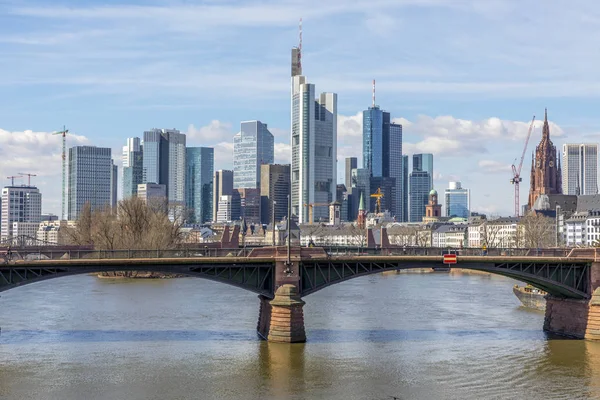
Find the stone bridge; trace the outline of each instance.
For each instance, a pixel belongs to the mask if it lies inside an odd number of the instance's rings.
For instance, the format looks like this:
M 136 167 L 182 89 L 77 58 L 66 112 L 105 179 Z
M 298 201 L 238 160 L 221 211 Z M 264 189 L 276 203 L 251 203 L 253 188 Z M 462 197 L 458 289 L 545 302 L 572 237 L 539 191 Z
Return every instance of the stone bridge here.
M 331 285 L 358 277 L 386 271 L 416 268 L 443 267 L 443 255 L 415 255 L 400 251 L 379 250 L 366 255 L 362 252 L 327 252 L 322 248 L 291 248 L 289 252 L 285 247 L 264 247 L 246 251 L 242 249 L 219 253 L 209 249 L 202 250 L 136 251 L 129 250 L 110 252 L 91 251 L 40 253 L 32 261 L 25 253 L 15 256 L 16 260 L 0 265 L 0 292 L 23 285 L 64 276 L 115 271 L 143 271 L 173 273 L 199 277 L 235 286 L 257 293 L 261 302 L 257 330 L 261 337 L 272 341 L 287 342 L 305 342 L 302 298 Z M 458 263 L 452 267 L 483 271 L 508 277 L 533 285 L 548 293 L 544 330 L 550 332 L 579 338 L 600 339 L 600 264 L 593 253 L 556 256 L 506 255 L 487 256 L 475 255 L 458 255 Z

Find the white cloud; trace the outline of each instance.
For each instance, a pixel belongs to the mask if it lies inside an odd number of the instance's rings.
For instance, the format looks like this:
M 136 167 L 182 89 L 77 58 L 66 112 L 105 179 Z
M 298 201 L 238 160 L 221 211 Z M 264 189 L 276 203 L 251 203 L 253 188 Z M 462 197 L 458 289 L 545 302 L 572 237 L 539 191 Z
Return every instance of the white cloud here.
M 275 163 L 282 164 L 291 164 L 291 146 L 286 143 L 275 143 L 275 147 L 274 152 Z
M 338 140 L 346 138 L 361 138 L 361 144 L 362 142 L 362 120 L 363 116 L 362 112 L 358 112 L 358 113 L 352 116 L 345 116 L 338 113 L 337 124 L 337 132 Z
M 188 140 L 202 142 L 211 142 L 211 143 L 224 140 L 230 140 L 232 143 L 234 134 L 232 130 L 232 124 L 228 122 L 224 122 L 217 120 L 212 120 L 208 125 L 198 128 L 197 128 L 192 124 L 189 125 L 186 133 Z
M 512 171 L 511 165 L 493 160 L 484 160 L 480 160 L 477 165 L 479 166 L 478 171 L 486 174 L 495 173 L 499 173 L 507 175 Z

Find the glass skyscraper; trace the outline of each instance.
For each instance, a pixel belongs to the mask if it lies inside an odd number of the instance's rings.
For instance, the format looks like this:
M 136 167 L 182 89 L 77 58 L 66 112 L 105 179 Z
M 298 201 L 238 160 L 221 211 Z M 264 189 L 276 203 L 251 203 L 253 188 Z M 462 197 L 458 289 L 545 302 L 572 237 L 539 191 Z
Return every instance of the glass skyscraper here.
M 431 189 L 431 177 L 427 171 L 414 170 L 410 175 L 410 217 L 409 215 L 410 222 L 421 222 L 425 214 L 425 207 L 428 202 L 428 196 Z
M 323 93 L 315 101 L 315 86 L 307 82 L 306 76 L 301 75 L 301 67 L 299 63 L 298 49 L 293 49 L 292 54 L 292 89 L 291 134 L 292 158 L 291 171 L 292 213 L 297 216 L 300 223 L 308 223 L 309 215 L 309 204 L 320 204 L 313 207 L 313 219 L 317 220 L 329 218 L 329 207 L 321 204 L 328 204 L 334 201 L 336 197 L 337 179 L 337 95 L 333 93 Z
M 214 149 L 205 147 L 188 147 L 186 151 L 186 194 L 185 198 L 189 214 L 188 222 L 192 223 L 201 224 L 211 220 L 213 211 L 213 185 L 214 163 Z
M 259 188 L 261 176 L 261 164 L 274 164 L 274 137 L 267 128 L 267 125 L 259 121 L 245 121 L 241 123 L 240 132 L 234 136 L 234 188 Z
M 430 179 L 430 185 L 429 190 L 433 189 L 433 154 L 427 153 L 423 154 L 413 154 L 413 171 L 423 171 L 428 172 Z
M 85 203 L 90 203 L 92 211 L 101 208 L 111 206 L 112 180 L 113 166 L 110 148 L 104 148 L 92 146 L 76 146 L 69 149 L 68 210 L 68 220 L 77 220 Z
M 598 193 L 598 144 L 564 144 L 562 158 L 562 192 L 566 195 L 589 195 Z
M 137 151 L 131 151 L 128 156 L 128 165 L 123 167 L 123 176 L 122 180 L 123 192 L 123 198 L 126 199 L 137 195 L 137 188 L 139 184 L 143 183 L 143 154 L 141 149 Z
M 449 182 L 449 188 L 445 190 L 445 196 L 446 216 L 451 217 L 469 218 L 470 214 L 470 193 L 469 189 L 462 188 L 461 182 Z
M 409 221 L 409 177 L 409 159 L 407 155 L 402 155 L 402 189 L 399 196 L 402 196 L 402 222 Z

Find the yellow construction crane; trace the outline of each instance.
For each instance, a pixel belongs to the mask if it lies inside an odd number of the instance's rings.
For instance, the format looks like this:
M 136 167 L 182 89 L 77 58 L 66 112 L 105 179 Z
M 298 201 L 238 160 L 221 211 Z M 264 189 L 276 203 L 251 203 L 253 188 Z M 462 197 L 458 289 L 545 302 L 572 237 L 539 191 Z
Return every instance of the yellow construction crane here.
M 315 206 L 319 207 L 320 206 L 328 206 L 331 204 L 327 203 L 304 203 L 304 207 L 308 207 L 309 217 L 309 224 L 312 225 L 314 221 L 313 214 L 313 207 Z
M 385 197 L 384 196 L 384 194 L 382 193 L 380 188 L 379 187 L 375 193 L 370 195 L 370 197 L 376 198 L 376 213 L 380 213 L 381 211 L 381 198 Z

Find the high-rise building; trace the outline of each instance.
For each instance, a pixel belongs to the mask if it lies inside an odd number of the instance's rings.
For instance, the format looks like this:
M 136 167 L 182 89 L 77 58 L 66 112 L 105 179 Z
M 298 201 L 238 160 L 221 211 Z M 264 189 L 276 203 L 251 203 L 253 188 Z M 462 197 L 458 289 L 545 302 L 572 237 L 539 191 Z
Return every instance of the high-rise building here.
M 401 222 L 405 222 L 409 221 L 409 186 L 409 159 L 407 155 L 402 155 L 402 190 L 401 194 L 402 198 L 402 207 Z
M 127 138 L 127 145 L 123 147 L 123 154 L 122 159 L 123 163 L 122 174 L 122 188 L 123 192 L 122 196 L 124 199 L 132 197 L 137 195 L 137 188 L 139 184 L 143 183 L 143 148 L 139 137 Z
M 115 208 L 117 206 L 118 184 L 118 166 L 114 164 L 114 160 L 111 160 L 112 165 L 111 176 L 111 202 L 110 204 L 111 208 Z
M 224 195 L 219 198 L 219 207 L 216 222 L 219 223 L 225 223 L 232 222 L 233 220 L 232 210 L 233 206 L 233 196 L 229 195 Z
M 260 188 L 261 165 L 266 164 L 272 164 L 274 161 L 274 137 L 267 128 L 267 124 L 254 120 L 256 121 L 245 121 L 241 123 L 240 131 L 234 137 L 234 188 Z
M 334 201 L 336 195 L 337 175 L 337 95 L 333 93 L 323 93 L 315 100 L 315 86 L 307 81 L 306 77 L 302 75 L 300 48 L 294 48 L 292 52 L 292 88 L 291 111 L 291 132 L 292 160 L 291 169 L 292 213 L 297 216 L 300 223 L 308 222 L 311 204 L 328 204 Z M 313 216 L 315 220 L 328 220 L 329 216 L 328 206 L 313 206 Z
M 598 144 L 563 144 L 562 157 L 562 192 L 566 195 L 589 195 L 598 193 Z
M 188 221 L 192 223 L 201 224 L 211 220 L 213 208 L 213 184 L 214 162 L 214 149 L 205 147 L 188 147 L 186 154 L 186 193 L 185 200 L 190 213 Z
M 352 187 L 352 171 L 353 169 L 357 169 L 357 158 L 355 157 L 347 157 L 345 160 L 345 181 L 346 191 L 350 191 Z
M 73 220 L 78 219 L 81 211 L 86 202 L 90 204 L 92 210 L 110 207 L 111 203 L 112 187 L 111 183 L 112 179 L 113 167 L 111 153 L 111 149 L 92 146 L 76 146 L 69 149 L 68 192 L 68 219 Z
M 469 189 L 462 188 L 461 182 L 449 182 L 449 187 L 445 191 L 445 195 L 446 217 L 454 217 L 469 218 L 470 214 L 470 193 Z
M 430 191 L 431 179 L 428 171 L 413 170 L 410 175 L 409 181 L 410 193 L 410 213 L 409 218 L 410 222 L 421 222 L 425 213 L 425 208 L 428 203 L 428 196 Z
M 239 218 L 245 219 L 246 223 L 249 224 L 260 223 L 261 219 L 261 200 L 260 189 L 256 188 L 244 188 L 235 190 L 237 193 L 237 197 L 239 200 Z
M 402 152 L 402 126 L 391 122 L 390 113 L 381 110 L 374 102 L 373 96 L 373 105 L 363 112 L 363 168 L 370 170 L 373 177 L 379 177 L 394 178 L 396 187 L 394 191 L 394 198 L 390 199 L 386 199 L 386 209 L 396 216 L 397 221 L 404 221 L 403 210 L 403 195 L 402 191 L 403 187 Z
M 556 149 L 550 138 L 549 126 L 547 118 L 547 111 L 546 109 L 541 141 L 536 148 L 535 155 L 535 159 L 532 159 L 532 164 L 530 178 L 530 190 L 528 202 L 528 207 L 530 210 L 540 194 L 562 194 L 562 173 L 560 163 L 560 158 L 558 157 Z
M 413 166 L 412 171 L 423 171 L 428 172 L 430 179 L 430 191 L 433 187 L 433 154 L 427 153 L 422 154 L 413 154 Z
M 226 195 L 233 196 L 233 180 L 234 175 L 233 171 L 229 170 L 219 170 L 214 172 L 213 183 L 213 202 L 212 221 L 217 221 L 217 217 L 219 201 L 220 197 Z
M 152 203 L 152 198 L 156 201 L 165 202 L 167 195 L 166 185 L 162 184 L 148 183 L 143 184 L 139 184 L 136 190 L 137 197 L 141 199 L 145 204 Z
M 290 181 L 290 165 L 269 164 L 271 165 L 261 165 L 261 223 L 266 224 L 272 223 L 273 214 L 276 221 L 281 221 L 287 214 L 288 202 L 287 197 L 290 193 L 291 182 Z
M 143 183 L 156 183 L 166 185 L 169 203 L 183 205 L 185 204 L 186 160 L 186 136 L 175 129 L 153 129 L 144 133 L 143 156 Z
M 2 189 L 1 216 L 1 225 L 0 235 L 2 239 L 16 235 L 13 231 L 15 225 L 22 223 L 39 224 L 41 220 L 42 196 L 38 188 L 34 186 L 7 186 Z

